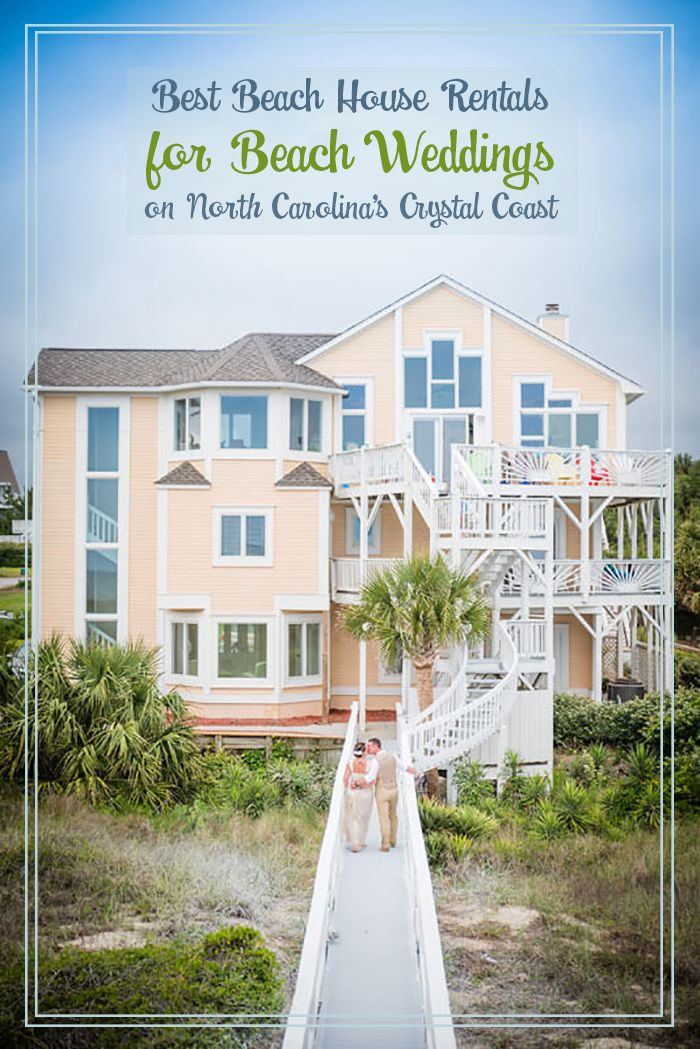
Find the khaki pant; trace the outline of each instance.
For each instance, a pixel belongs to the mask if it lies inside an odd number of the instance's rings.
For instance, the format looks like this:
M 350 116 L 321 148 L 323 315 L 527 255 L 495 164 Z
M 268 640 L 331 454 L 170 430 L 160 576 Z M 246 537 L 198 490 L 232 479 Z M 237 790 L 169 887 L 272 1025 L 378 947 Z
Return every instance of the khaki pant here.
M 378 785 L 375 791 L 375 797 L 381 833 L 381 847 L 385 849 L 396 845 L 397 835 L 397 814 L 398 788 L 384 788 Z

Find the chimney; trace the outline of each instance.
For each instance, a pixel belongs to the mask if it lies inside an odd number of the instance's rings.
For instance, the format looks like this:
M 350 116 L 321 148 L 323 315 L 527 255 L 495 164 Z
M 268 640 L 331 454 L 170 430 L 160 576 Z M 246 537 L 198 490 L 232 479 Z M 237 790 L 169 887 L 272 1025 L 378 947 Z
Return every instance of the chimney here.
M 570 337 L 569 332 L 569 325 L 570 319 L 568 315 L 560 312 L 560 308 L 558 303 L 547 303 L 545 306 L 545 312 L 537 318 L 539 326 L 548 333 L 564 341 L 568 342 Z

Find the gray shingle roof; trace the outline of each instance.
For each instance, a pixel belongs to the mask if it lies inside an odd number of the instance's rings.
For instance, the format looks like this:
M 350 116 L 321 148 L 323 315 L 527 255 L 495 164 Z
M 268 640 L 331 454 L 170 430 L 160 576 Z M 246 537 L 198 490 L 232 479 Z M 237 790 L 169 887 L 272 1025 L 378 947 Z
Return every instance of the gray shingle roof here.
M 325 477 L 308 462 L 302 462 L 282 477 L 274 486 L 279 487 L 312 488 L 332 488 L 331 482 Z
M 329 339 L 327 335 L 296 335 L 277 333 L 245 335 L 229 345 L 217 350 L 152 350 L 43 348 L 39 354 L 38 365 L 30 370 L 28 382 L 43 387 L 110 387 L 121 388 L 178 386 L 203 382 L 259 382 L 277 384 L 307 385 L 332 389 L 340 389 L 332 380 L 309 367 L 295 363 L 295 358 L 316 348 Z
M 200 487 L 210 487 L 210 482 L 190 461 L 185 461 L 175 467 L 162 477 L 153 483 L 164 486 L 175 485 L 182 485 Z
M 20 489 L 8 452 L 5 450 L 0 450 L 0 483 L 10 485 L 12 491 L 16 494 L 20 494 Z

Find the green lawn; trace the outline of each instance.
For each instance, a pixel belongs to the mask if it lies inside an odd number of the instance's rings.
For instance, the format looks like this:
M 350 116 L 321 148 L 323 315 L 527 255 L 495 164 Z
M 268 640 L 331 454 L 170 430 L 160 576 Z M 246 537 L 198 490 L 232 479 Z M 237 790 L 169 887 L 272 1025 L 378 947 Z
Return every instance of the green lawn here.
M 25 605 L 25 592 L 23 586 L 15 588 L 0 590 L 0 611 L 4 610 L 13 612 L 17 614 L 24 611 Z M 31 611 L 31 596 L 30 594 L 29 609 Z

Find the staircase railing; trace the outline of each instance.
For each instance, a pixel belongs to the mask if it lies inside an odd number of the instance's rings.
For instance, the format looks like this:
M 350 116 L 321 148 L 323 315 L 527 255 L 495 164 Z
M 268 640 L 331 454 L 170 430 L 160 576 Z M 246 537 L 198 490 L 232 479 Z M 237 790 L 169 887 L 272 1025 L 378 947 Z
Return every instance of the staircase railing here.
M 517 691 L 518 654 L 506 623 L 498 623 L 498 652 L 504 667 L 503 676 L 488 688 L 484 683 L 470 686 L 468 680 L 469 657 L 466 653 L 459 671 L 449 688 L 429 706 L 406 722 L 409 746 L 415 767 L 424 770 L 446 762 L 473 749 L 498 730 L 508 716 Z
M 325 970 L 330 916 L 334 903 L 335 890 L 341 855 L 341 823 L 344 789 L 343 778 L 357 735 L 358 705 L 352 703 L 344 744 L 339 760 L 324 834 L 319 855 L 311 902 L 309 910 L 294 994 L 287 1022 L 282 1049 L 311 1049 L 316 1039 L 316 1028 Z

